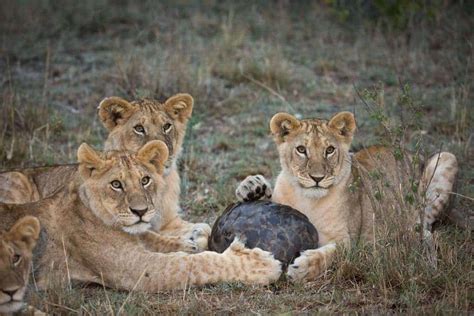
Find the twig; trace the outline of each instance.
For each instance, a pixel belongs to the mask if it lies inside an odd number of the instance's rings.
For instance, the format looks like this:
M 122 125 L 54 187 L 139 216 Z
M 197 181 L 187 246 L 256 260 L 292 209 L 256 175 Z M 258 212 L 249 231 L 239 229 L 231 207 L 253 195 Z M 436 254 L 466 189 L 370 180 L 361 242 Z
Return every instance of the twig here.
M 50 68 L 50 60 L 51 52 L 50 43 L 48 42 L 46 50 L 45 65 L 44 79 L 43 88 L 41 105 L 44 107 L 46 104 L 46 99 L 48 83 L 48 80 Z
M 191 261 L 191 265 L 187 275 L 186 281 L 184 285 L 183 292 L 183 296 L 182 298 L 183 302 L 185 301 L 187 292 L 188 288 L 190 290 L 190 286 L 188 287 L 190 281 L 193 268 L 195 262 Z
M 107 302 L 109 306 L 111 315 L 114 315 L 113 309 L 110 299 L 108 295 L 105 287 L 105 283 L 102 272 L 100 273 L 101 277 L 102 285 Z
M 450 191 L 451 192 L 446 192 L 449 194 L 455 195 L 469 200 L 474 201 L 474 198 L 472 198 L 468 196 L 458 193 Z
M 243 77 L 255 84 L 271 93 L 273 95 L 280 99 L 283 102 L 292 110 L 290 111 L 296 112 L 296 111 L 290 103 L 280 94 L 276 91 L 270 87 L 266 85 L 262 82 L 257 80 L 252 77 L 245 74 L 242 74 Z
M 65 247 L 64 238 L 64 236 L 61 236 L 62 243 L 65 259 L 66 268 L 68 281 L 68 286 L 69 290 L 72 290 L 71 282 L 71 278 L 69 269 L 67 255 Z
M 57 307 L 62 308 L 71 312 L 73 312 L 77 314 L 79 314 L 79 311 L 68 307 L 63 305 L 58 304 L 47 301 L 45 301 L 45 304 Z
M 434 170 L 428 183 L 426 187 L 426 191 L 427 191 L 431 183 L 437 169 L 441 154 L 441 150 L 442 150 L 443 145 L 441 142 L 439 150 L 437 154 L 438 155 Z
M 145 268 L 135 284 L 132 289 L 128 294 L 126 298 L 122 304 L 118 312 L 117 311 L 117 315 L 120 315 L 124 307 L 131 295 L 135 290 L 141 280 L 145 274 L 146 273 L 146 269 Z
M 357 87 L 353 83 L 353 87 L 355 91 L 359 98 L 370 111 L 374 111 L 373 109 L 362 96 L 359 91 Z

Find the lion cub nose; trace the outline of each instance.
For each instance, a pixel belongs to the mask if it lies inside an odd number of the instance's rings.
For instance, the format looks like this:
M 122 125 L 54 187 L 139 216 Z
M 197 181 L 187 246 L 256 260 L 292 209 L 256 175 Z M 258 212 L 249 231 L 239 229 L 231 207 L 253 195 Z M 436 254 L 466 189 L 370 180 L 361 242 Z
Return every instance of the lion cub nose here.
M 2 292 L 8 295 L 12 298 L 13 298 L 13 297 L 16 293 L 19 290 L 17 289 L 15 290 L 2 290 Z
M 310 175 L 311 178 L 317 183 L 318 183 L 324 179 L 324 176 L 314 176 Z
M 146 213 L 148 209 L 147 207 L 145 208 L 138 209 L 130 208 L 130 210 L 131 212 L 141 218 Z

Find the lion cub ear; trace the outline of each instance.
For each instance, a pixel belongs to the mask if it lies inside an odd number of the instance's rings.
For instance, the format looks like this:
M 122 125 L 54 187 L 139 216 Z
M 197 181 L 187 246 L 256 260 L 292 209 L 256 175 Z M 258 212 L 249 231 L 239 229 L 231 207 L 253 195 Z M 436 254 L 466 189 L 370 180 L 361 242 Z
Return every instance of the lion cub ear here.
M 183 123 L 184 123 L 191 117 L 194 101 L 191 95 L 183 93 L 174 95 L 165 101 L 165 111 L 174 119 L 176 119 Z
M 284 138 L 292 132 L 299 128 L 300 124 L 299 120 L 290 114 L 281 112 L 274 115 L 270 122 L 270 128 L 272 133 L 275 137 L 278 143 L 284 142 Z
M 349 112 L 339 112 L 331 118 L 327 126 L 334 131 L 347 143 L 351 143 L 353 138 L 354 133 L 356 129 L 356 124 L 355 119 L 353 114 Z
M 118 125 L 122 124 L 127 121 L 134 112 L 136 108 L 132 104 L 125 100 L 119 97 L 108 97 L 101 101 L 98 107 L 98 114 L 101 121 L 106 128 L 110 131 Z
M 145 163 L 151 163 L 156 169 L 158 173 L 163 173 L 164 165 L 168 158 L 169 154 L 168 148 L 164 142 L 157 140 L 147 142 L 142 148 L 140 148 L 137 154 L 137 159 Z
M 13 241 L 21 242 L 25 243 L 27 247 L 31 250 L 34 248 L 39 237 L 40 231 L 40 224 L 39 220 L 35 217 L 31 216 L 25 216 L 17 221 L 9 231 L 7 235 L 8 240 Z
M 79 164 L 79 168 L 81 175 L 85 178 L 89 178 L 93 170 L 102 168 L 105 166 L 105 162 L 95 150 L 86 143 L 82 143 L 79 148 L 77 154 Z

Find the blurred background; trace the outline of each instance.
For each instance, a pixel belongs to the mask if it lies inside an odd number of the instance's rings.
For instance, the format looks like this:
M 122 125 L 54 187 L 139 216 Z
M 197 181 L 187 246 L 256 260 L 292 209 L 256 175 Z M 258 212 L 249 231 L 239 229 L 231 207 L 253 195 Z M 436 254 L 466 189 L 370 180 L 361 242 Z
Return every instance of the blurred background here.
M 278 154 L 269 133 L 268 122 L 274 113 L 284 111 L 303 117 L 328 118 L 339 110 L 355 111 L 359 129 L 354 144 L 355 148 L 387 141 L 380 126 L 381 120 L 388 120 L 410 149 L 417 144 L 424 154 L 431 154 L 440 149 L 454 152 L 460 161 L 459 194 L 474 197 L 473 101 L 473 57 L 474 1 L 427 0 L 223 1 L 169 1 L 85 0 L 81 1 L 19 0 L 2 0 L 0 4 L 0 170 L 39 165 L 74 162 L 78 145 L 85 141 L 100 149 L 106 133 L 96 116 L 97 104 L 105 97 L 115 95 L 130 100 L 148 96 L 162 101 L 178 92 L 189 92 L 195 99 L 195 108 L 188 128 L 180 170 L 182 178 L 182 204 L 186 218 L 211 222 L 234 198 L 233 193 L 237 183 L 249 174 L 260 173 L 270 178 L 275 177 L 279 170 Z M 328 293 L 315 295 L 317 289 L 285 288 L 279 301 L 265 299 L 265 291 L 236 286 L 231 293 L 253 297 L 250 303 L 231 298 L 224 286 L 210 291 L 223 301 L 218 303 L 202 292 L 181 301 L 180 295 L 159 297 L 160 304 L 151 306 L 138 297 L 127 302 L 127 312 L 172 312 L 182 303 L 191 312 L 200 306 L 208 306 L 210 310 L 242 312 L 253 308 L 265 312 L 285 312 L 296 306 L 301 311 L 305 301 L 312 301 L 307 310 L 328 304 Z M 429 284 L 427 292 L 415 289 L 412 296 L 395 295 L 392 301 L 385 299 L 369 303 L 370 291 L 350 297 L 355 309 L 380 303 L 384 309 L 404 301 L 403 306 L 425 306 L 442 310 L 472 310 L 472 300 L 467 300 L 467 290 L 473 281 L 464 280 L 455 299 L 451 294 L 473 254 L 472 242 L 467 250 L 463 248 L 471 234 L 459 233 L 459 240 L 447 246 L 465 250 L 456 276 L 449 276 L 451 285 Z M 101 311 L 100 302 L 85 303 L 88 291 L 47 296 L 54 304 L 85 312 Z M 458 198 L 455 207 L 459 214 L 472 214 L 472 198 Z M 328 309 L 338 312 L 343 299 Z M 452 243 L 454 232 L 447 232 L 445 239 Z M 126 299 L 116 292 L 119 306 Z M 62 313 L 68 310 L 59 308 L 55 312 Z

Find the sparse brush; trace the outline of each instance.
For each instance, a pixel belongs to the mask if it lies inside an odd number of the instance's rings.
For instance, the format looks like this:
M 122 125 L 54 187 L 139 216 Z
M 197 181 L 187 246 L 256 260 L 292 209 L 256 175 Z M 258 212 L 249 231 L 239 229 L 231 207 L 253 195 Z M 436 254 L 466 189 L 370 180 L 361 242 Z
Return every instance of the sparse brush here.
M 2 130 L 0 136 L 0 168 L 4 169 L 7 167 L 16 165 L 19 160 L 25 165 L 33 163 L 49 162 L 53 162 L 55 158 L 54 150 L 51 147 L 51 134 L 59 135 L 63 130 L 63 126 L 61 120 L 47 107 L 32 102 L 11 91 L 6 91 L 2 97 L 0 111 L 0 116 L 2 123 Z
M 379 123 L 385 132 L 383 142 L 390 146 L 396 159 L 399 163 L 398 174 L 406 179 L 405 183 L 409 185 L 398 188 L 390 187 L 384 166 L 380 164 L 379 172 L 370 175 L 365 179 L 360 179 L 361 184 L 371 189 L 370 199 L 375 211 L 374 241 L 358 244 L 347 250 L 340 250 L 336 261 L 333 274 L 329 276 L 330 280 L 342 286 L 348 282 L 353 283 L 364 293 L 370 292 L 374 295 L 371 299 L 380 302 L 384 307 L 397 311 L 420 308 L 428 304 L 442 305 L 448 304 L 460 309 L 466 308 L 470 303 L 468 287 L 472 280 L 467 279 L 461 280 L 463 271 L 469 271 L 469 265 L 464 259 L 473 255 L 471 248 L 467 253 L 462 249 L 445 249 L 446 245 L 451 242 L 453 228 L 444 229 L 440 232 L 435 232 L 431 241 L 435 247 L 428 247 L 422 228 L 416 229 L 412 214 L 422 217 L 425 204 L 423 197 L 425 192 L 419 192 L 416 179 L 419 175 L 418 169 L 421 158 L 406 159 L 408 146 L 404 142 L 411 126 L 418 126 L 419 119 L 416 114 L 419 110 L 419 105 L 410 95 L 408 87 L 404 86 L 397 104 L 398 110 L 405 111 L 405 122 L 401 119 L 396 121 L 387 115 L 390 105 L 383 103 L 383 92 L 380 88 L 365 90 L 361 97 L 371 117 Z M 424 144 L 419 140 L 415 143 L 417 152 L 411 154 L 418 155 Z M 463 244 L 469 243 L 469 233 L 464 236 Z M 396 199 L 390 200 L 390 195 Z

